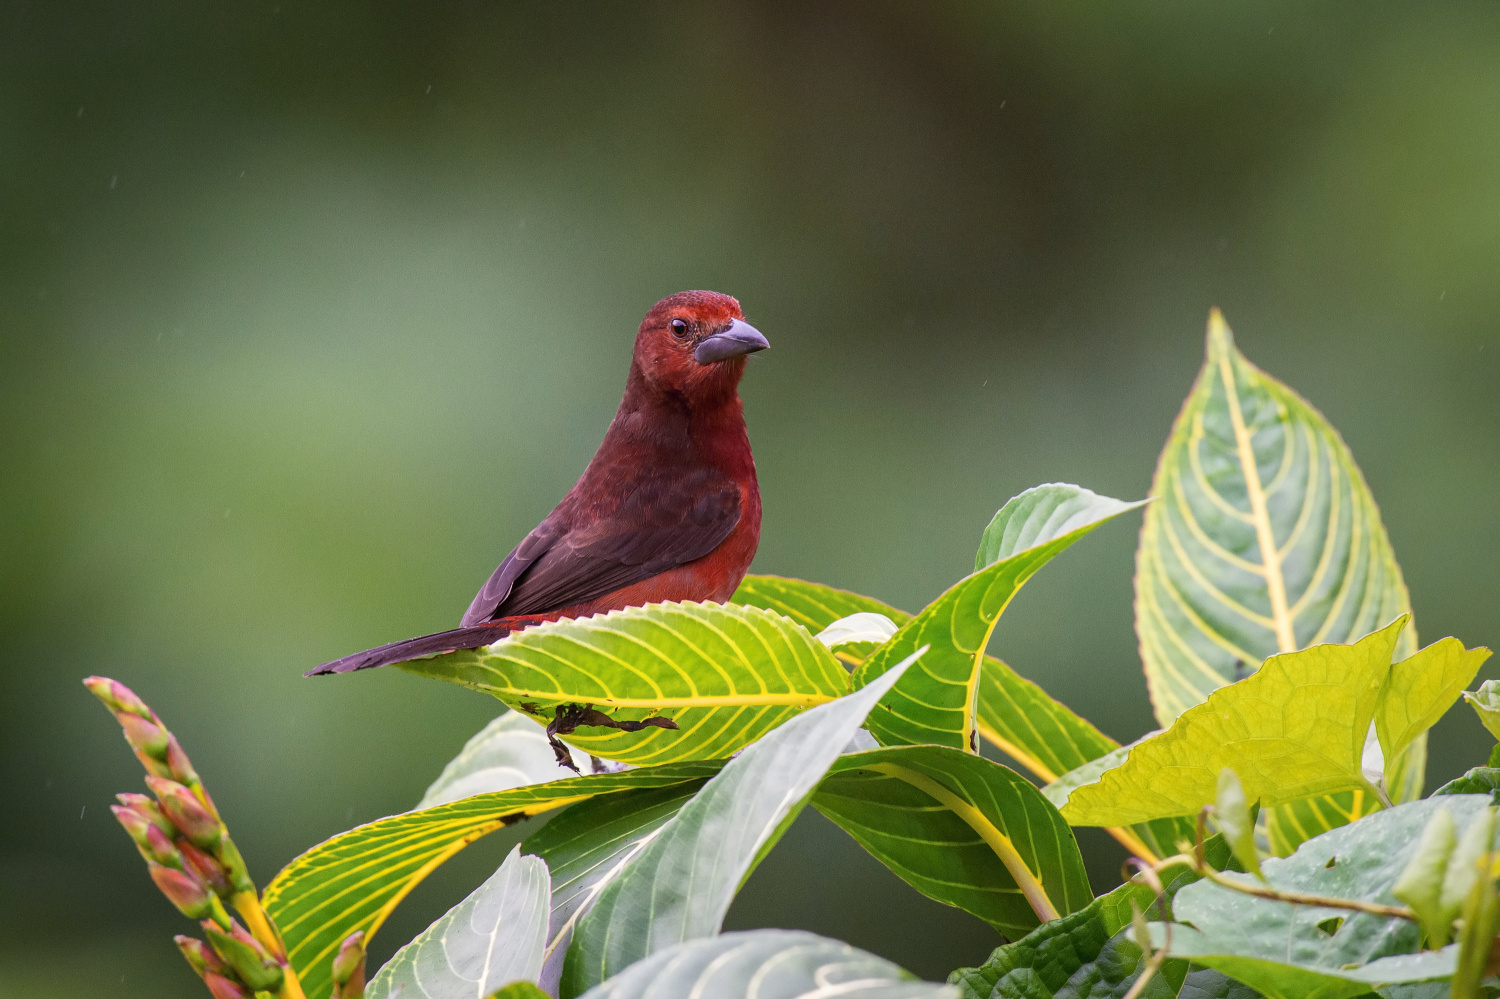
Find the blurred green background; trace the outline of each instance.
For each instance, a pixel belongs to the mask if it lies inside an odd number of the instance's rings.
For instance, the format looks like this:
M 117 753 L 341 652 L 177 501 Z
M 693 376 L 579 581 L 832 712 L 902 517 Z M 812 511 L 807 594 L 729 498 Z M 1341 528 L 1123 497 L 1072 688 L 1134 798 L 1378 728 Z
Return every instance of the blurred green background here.
M 155 892 L 106 806 L 141 773 L 79 677 L 101 671 L 135 686 L 184 739 L 262 882 L 300 850 L 354 823 L 410 807 L 443 764 L 499 707 L 482 696 L 391 671 L 312 681 L 301 671 L 342 653 L 453 625 L 489 570 L 575 480 L 617 405 L 636 323 L 656 298 L 686 287 L 732 292 L 775 346 L 751 365 L 743 389 L 767 512 L 756 571 L 807 576 L 916 609 L 970 569 L 980 530 L 1004 499 L 1039 481 L 1074 481 L 1122 498 L 1146 494 L 1155 458 L 1199 364 L 1207 308 L 1222 305 L 1249 357 L 1305 394 L 1341 429 L 1375 492 L 1412 593 L 1421 635 L 1497 646 L 1500 584 L 1500 8 L 1492 3 L 1417 5 L 973 3 L 489 4 L 6 2 L 0 5 L 0 652 L 0 995 L 198 997 L 202 991 L 167 939 L 188 927 Z M 1121 740 L 1152 727 L 1130 619 L 1135 516 L 1097 532 L 1030 583 L 1000 626 L 992 649 Z M 799 926 L 842 937 L 934 978 L 984 957 L 997 940 L 985 926 L 915 895 L 818 816 L 807 814 L 747 886 L 730 924 Z M 376 944 L 383 955 L 464 894 L 525 828 L 483 844 L 414 895 Z M 1483 761 L 1492 741 L 1462 708 L 1434 731 L 1429 787 Z M 1087 833 L 1096 888 L 1117 875 L 1119 850 Z

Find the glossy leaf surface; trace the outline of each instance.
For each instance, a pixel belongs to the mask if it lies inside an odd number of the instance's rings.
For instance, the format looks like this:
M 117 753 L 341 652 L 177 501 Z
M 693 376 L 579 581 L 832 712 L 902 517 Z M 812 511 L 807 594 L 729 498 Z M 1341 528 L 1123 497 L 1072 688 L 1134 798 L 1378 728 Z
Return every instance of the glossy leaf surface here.
M 541 984 L 555 994 L 562 973 L 564 960 L 576 925 L 606 885 L 623 873 L 628 863 L 705 783 L 707 778 L 654 788 L 623 791 L 574 804 L 550 819 L 545 826 L 522 843 L 522 849 L 545 860 L 552 875 L 552 904 Z
M 575 778 L 480 795 L 436 807 L 387 817 L 342 833 L 307 851 L 282 870 L 264 891 L 264 904 L 282 932 L 291 959 L 309 999 L 325 999 L 331 992 L 330 962 L 344 939 L 357 930 L 365 930 L 368 943 L 395 907 L 431 871 L 474 841 L 502 826 L 602 794 L 634 788 L 657 787 L 702 780 L 718 772 L 721 763 L 686 763 Z
M 677 944 L 643 960 L 586 993 L 587 999 L 835 999 L 956 999 L 959 990 L 947 985 L 916 981 L 912 975 L 892 963 L 844 943 L 801 931 L 767 929 L 733 933 Z
M 1084 825 L 1125 825 L 1173 815 L 1190 815 L 1216 799 L 1218 773 L 1227 766 L 1239 773 L 1248 800 L 1267 805 L 1368 784 L 1360 767 L 1364 743 L 1382 685 L 1390 671 L 1390 653 L 1405 622 L 1404 618 L 1352 645 L 1324 645 L 1269 659 L 1258 673 L 1236 684 L 1213 691 L 1206 702 L 1188 709 L 1166 732 L 1137 744 L 1121 766 L 1105 772 L 1098 782 L 1073 789 L 1062 814 L 1072 823 Z
M 546 864 L 535 857 L 522 856 L 515 847 L 498 870 L 469 896 L 397 952 L 371 980 L 364 994 L 369 999 L 482 999 L 517 980 L 535 980 L 541 968 L 549 907 L 549 878 Z
M 840 757 L 812 799 L 813 806 L 836 823 L 892 871 L 929 897 L 972 913 L 1008 936 L 1021 936 L 1040 922 L 1027 893 L 1043 893 L 1057 914 L 1070 914 L 1094 899 L 1076 842 L 1066 823 L 1029 781 L 1003 766 L 959 750 L 929 746 L 895 747 Z
M 582 727 L 564 738 L 585 753 L 643 766 L 693 759 L 724 758 L 808 707 L 839 697 L 849 690 L 848 675 L 831 653 L 804 628 L 779 614 L 745 606 L 687 602 L 654 604 L 526 629 L 488 647 L 405 663 L 402 669 L 483 690 L 545 724 L 559 704 L 588 704 L 622 722 L 659 715 L 673 720 L 677 729 L 651 727 L 631 733 L 604 727 Z
M 1013 519 L 1026 525 L 1008 539 L 1030 546 L 1013 552 L 1005 542 L 992 545 L 1001 558 L 960 581 L 902 627 L 892 639 L 873 653 L 853 675 L 856 686 L 869 682 L 922 646 L 931 647 L 927 655 L 906 675 L 870 720 L 869 730 L 883 745 L 936 744 L 977 752 L 976 702 L 985 649 L 998 619 L 1021 586 L 1048 561 L 1102 523 L 1137 505 L 1097 495 L 1078 486 L 1048 485 L 1034 488 L 1010 500 L 996 516 L 1003 526 Z M 1065 509 L 1068 515 L 1055 520 L 1046 513 Z M 1066 532 L 1055 535 L 1048 533 L 1052 528 Z
M 518 712 L 506 712 L 486 725 L 445 768 L 439 777 L 427 790 L 416 808 L 421 809 L 458 800 L 473 795 L 572 777 L 574 773 L 558 764 L 543 727 Z M 574 763 L 582 770 L 586 770 L 588 761 L 575 752 Z
M 996 949 L 981 967 L 957 970 L 949 979 L 962 989 L 962 999 L 1119 999 L 1126 994 L 1138 976 L 1141 965 L 1139 948 L 1129 940 L 1133 902 L 1151 918 L 1169 918 L 1172 898 L 1180 888 L 1197 880 L 1185 867 L 1172 867 L 1163 872 L 1166 900 L 1165 909 L 1157 908 L 1155 893 L 1146 886 L 1127 883 L 1095 900 L 1082 910 L 1039 927 L 1026 936 Z M 1214 971 L 1181 961 L 1167 961 L 1157 979 L 1148 984 L 1145 996 L 1151 999 L 1222 997 L 1226 999 L 1255 999 L 1256 993 Z M 1206 855 L 1211 863 L 1225 864 L 1229 853 L 1218 836 L 1206 843 Z
M 1363 971 L 1357 969 L 1380 958 L 1414 954 L 1420 947 L 1421 930 L 1411 921 L 1363 913 L 1265 900 L 1203 881 L 1183 889 L 1174 900 L 1175 918 L 1196 927 L 1199 935 L 1181 937 L 1181 952 L 1234 976 L 1273 997 L 1354 996 L 1376 984 L 1432 978 L 1441 974 L 1439 965 L 1406 962 Z M 1448 808 L 1460 828 L 1466 827 L 1489 803 L 1486 797 L 1461 795 L 1400 805 L 1304 842 L 1291 857 L 1266 860 L 1261 869 L 1274 888 L 1398 905 L 1392 889 L 1409 864 L 1424 829 L 1438 808 Z
M 660 831 L 599 894 L 591 909 L 579 920 L 565 964 L 560 995 L 575 996 L 667 946 L 717 933 L 736 891 L 768 845 L 794 817 L 872 709 L 910 665 L 904 662 L 860 691 L 808 711 L 772 731 L 734 759 L 662 827 Z

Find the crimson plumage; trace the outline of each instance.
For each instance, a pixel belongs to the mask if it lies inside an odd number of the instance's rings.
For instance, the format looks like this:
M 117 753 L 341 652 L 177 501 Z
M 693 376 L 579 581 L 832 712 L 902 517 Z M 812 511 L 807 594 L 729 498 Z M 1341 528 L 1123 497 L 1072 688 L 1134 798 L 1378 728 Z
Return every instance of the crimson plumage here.
M 738 302 L 727 294 L 689 290 L 665 298 L 652 307 L 639 327 L 623 400 L 599 448 L 579 480 L 552 512 L 507 555 L 477 594 L 457 629 L 393 643 L 323 664 L 307 675 L 347 672 L 487 644 L 528 625 L 667 600 L 728 600 L 754 558 L 760 534 L 761 501 L 738 388 L 748 354 L 769 346 L 763 336 L 746 322 Z

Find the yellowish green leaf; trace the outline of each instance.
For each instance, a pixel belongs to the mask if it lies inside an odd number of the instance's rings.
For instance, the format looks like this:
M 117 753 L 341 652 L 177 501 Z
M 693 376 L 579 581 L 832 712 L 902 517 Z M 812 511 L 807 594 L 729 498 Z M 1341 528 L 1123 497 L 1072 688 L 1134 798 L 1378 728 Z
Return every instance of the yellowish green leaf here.
M 617 721 L 638 721 L 657 715 L 671 720 L 677 728 L 649 727 L 633 732 L 603 727 L 579 727 L 565 741 L 594 756 L 641 765 L 727 757 L 807 708 L 836 699 L 849 691 L 849 674 L 805 628 L 778 613 L 748 606 L 686 602 L 655 604 L 528 628 L 488 647 L 404 663 L 400 669 L 482 690 L 546 725 L 561 704 L 588 704 Z
M 1323 645 L 1268 659 L 1259 672 L 1239 683 L 1213 691 L 1205 703 L 1187 709 L 1167 732 L 1136 745 L 1122 766 L 1105 772 L 1098 782 L 1074 789 L 1062 813 L 1072 824 L 1120 826 L 1173 815 L 1189 815 L 1216 799 L 1219 771 L 1232 766 L 1240 776 L 1246 797 L 1268 805 L 1369 784 L 1360 767 L 1365 735 L 1375 711 L 1379 691 L 1389 672 L 1391 652 L 1406 621 L 1404 617 L 1352 645 Z
M 1491 654 L 1488 648 L 1467 649 L 1455 638 L 1444 638 L 1393 665 L 1387 685 L 1382 689 L 1375 718 L 1376 730 L 1385 759 L 1392 760 L 1402 754 L 1411 743 L 1433 726 L 1452 705 L 1477 674 L 1479 668 Z

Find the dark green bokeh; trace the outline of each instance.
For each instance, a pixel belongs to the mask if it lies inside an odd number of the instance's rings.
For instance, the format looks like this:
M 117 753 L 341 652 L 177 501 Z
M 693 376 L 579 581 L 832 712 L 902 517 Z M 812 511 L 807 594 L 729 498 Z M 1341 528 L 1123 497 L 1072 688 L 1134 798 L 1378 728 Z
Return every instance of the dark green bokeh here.
M 304 682 L 302 670 L 341 653 L 452 625 L 497 559 L 552 506 L 588 460 L 617 402 L 636 322 L 655 298 L 689 286 L 733 292 L 775 347 L 755 360 L 743 386 L 767 511 L 757 570 L 822 579 L 915 609 L 969 569 L 982 526 L 1008 495 L 1053 479 L 1138 498 L 1198 364 L 1207 307 L 1222 305 L 1249 357 L 1308 396 L 1343 432 L 1382 506 L 1424 637 L 1500 643 L 1500 435 L 1500 9 L 1493 5 L 792 4 L 630 5 L 94 3 L 0 3 L 0 705 L 0 995 L 201 996 L 167 937 L 188 928 L 155 892 L 106 809 L 113 791 L 139 788 L 139 769 L 78 678 L 101 671 L 135 686 L 183 737 L 262 881 L 298 851 L 353 823 L 406 808 L 495 707 L 482 697 L 392 671 Z M 1006 615 L 992 649 L 1122 740 L 1152 726 L 1130 621 L 1134 519 L 1102 529 L 1041 573 Z M 825 822 L 809 815 L 788 836 L 737 902 L 731 924 L 801 926 L 849 939 L 932 977 L 984 958 L 995 937 L 972 919 L 916 897 Z M 466 892 L 503 854 L 499 836 L 413 895 L 376 947 L 385 954 Z M 1462 708 L 1434 731 L 1429 787 L 1485 759 L 1492 741 Z M 1120 852 L 1086 832 L 1097 887 L 1112 877 Z

